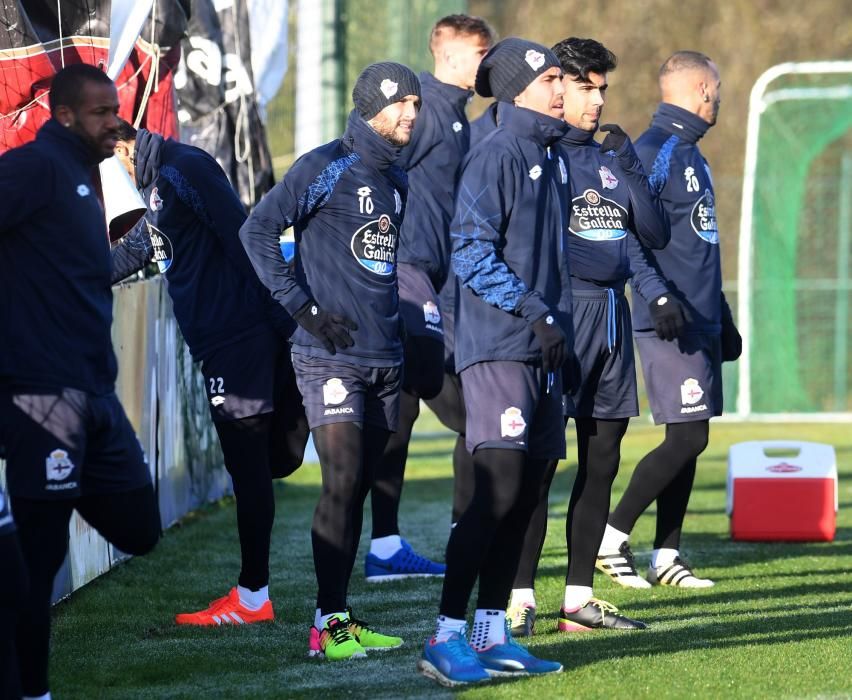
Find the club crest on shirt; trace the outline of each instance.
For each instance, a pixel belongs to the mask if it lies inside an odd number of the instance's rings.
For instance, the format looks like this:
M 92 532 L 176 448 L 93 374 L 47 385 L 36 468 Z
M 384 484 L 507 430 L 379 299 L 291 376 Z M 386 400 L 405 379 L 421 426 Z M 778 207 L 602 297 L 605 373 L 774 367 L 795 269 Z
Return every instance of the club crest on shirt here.
M 616 178 L 608 167 L 602 165 L 598 171 L 600 176 L 603 189 L 615 189 L 619 183 L 618 179 Z
M 501 437 L 515 438 L 521 436 L 524 432 L 526 428 L 526 424 L 521 409 L 514 407 L 508 407 L 501 415 Z
M 79 197 L 85 197 L 90 194 L 90 190 L 88 186 L 84 184 L 77 185 L 76 191 Z
M 162 210 L 163 204 L 163 199 L 159 196 L 157 187 L 154 187 L 150 193 L 149 202 L 149 210 L 156 212 Z
M 462 131 L 463 127 L 462 123 L 458 121 L 455 121 L 452 125 L 452 130 L 456 133 Z

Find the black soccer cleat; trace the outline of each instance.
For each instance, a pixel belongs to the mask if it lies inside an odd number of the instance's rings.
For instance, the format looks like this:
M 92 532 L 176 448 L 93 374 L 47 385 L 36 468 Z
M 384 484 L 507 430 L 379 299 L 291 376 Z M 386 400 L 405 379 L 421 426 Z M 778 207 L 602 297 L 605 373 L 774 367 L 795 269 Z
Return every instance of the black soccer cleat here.
M 605 601 L 593 598 L 582 607 L 574 611 L 567 611 L 563 608 L 559 609 L 558 632 L 576 632 L 597 629 L 637 630 L 646 629 L 647 625 L 640 621 L 633 620 L 620 614 L 615 606 Z

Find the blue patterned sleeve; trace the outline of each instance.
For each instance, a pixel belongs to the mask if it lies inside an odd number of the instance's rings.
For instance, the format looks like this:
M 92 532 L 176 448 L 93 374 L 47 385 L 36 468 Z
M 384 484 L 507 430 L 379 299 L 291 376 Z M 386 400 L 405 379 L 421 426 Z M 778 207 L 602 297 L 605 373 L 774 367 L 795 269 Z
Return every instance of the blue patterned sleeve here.
M 342 154 L 338 157 L 329 159 L 318 158 L 315 151 L 296 162 L 283 179 L 263 197 L 241 228 L 239 236 L 257 275 L 276 300 L 292 315 L 310 301 L 308 293 L 298 284 L 294 268 L 286 262 L 280 250 L 279 239 L 282 231 L 302 221 L 325 203 L 344 172 L 358 160 L 357 154 Z
M 539 295 L 528 287 L 506 263 L 502 256 L 502 248 L 505 241 L 504 234 L 512 204 L 511 173 L 504 173 L 502 168 L 491 159 L 485 150 L 467 160 L 457 191 L 455 212 L 450 231 L 452 246 L 452 265 L 460 284 L 470 289 L 485 302 L 506 312 L 522 316 L 531 323 L 547 314 L 549 309 Z

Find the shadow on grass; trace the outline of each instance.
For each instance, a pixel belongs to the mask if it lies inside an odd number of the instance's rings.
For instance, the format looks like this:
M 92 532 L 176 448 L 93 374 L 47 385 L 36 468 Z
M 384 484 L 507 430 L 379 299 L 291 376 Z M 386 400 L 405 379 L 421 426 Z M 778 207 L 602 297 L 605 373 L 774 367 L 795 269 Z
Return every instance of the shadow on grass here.
M 572 636 L 560 641 L 538 644 L 535 648 L 536 654 L 544 658 L 557 659 L 563 663 L 568 671 L 599 662 L 611 662 L 614 658 L 647 657 L 681 653 L 688 650 L 704 648 L 716 650 L 729 648 L 763 646 L 848 637 L 852 617 L 852 613 L 840 614 L 834 611 L 816 612 L 809 609 L 801 611 L 787 609 L 788 614 L 771 617 L 771 624 L 757 625 L 754 619 L 709 621 L 691 621 L 684 629 L 672 629 L 669 625 L 655 631 L 653 627 L 641 632 L 613 633 L 592 633 Z M 573 643 L 581 638 L 583 643 Z

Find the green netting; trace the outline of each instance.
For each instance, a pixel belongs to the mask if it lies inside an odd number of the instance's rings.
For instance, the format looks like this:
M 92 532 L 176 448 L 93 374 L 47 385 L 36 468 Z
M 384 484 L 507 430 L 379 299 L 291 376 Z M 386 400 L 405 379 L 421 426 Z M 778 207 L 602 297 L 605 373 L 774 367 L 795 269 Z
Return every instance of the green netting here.
M 848 263 L 850 256 L 849 214 L 852 185 L 852 75 L 787 77 L 782 85 L 775 83 L 767 94 L 769 105 L 761 116 L 753 212 L 752 333 L 750 390 L 753 413 L 852 411 L 852 357 L 852 326 Z
M 342 12 L 339 17 L 338 47 L 337 56 L 342 58 L 338 70 L 343 81 L 340 87 L 340 103 L 337 110 L 338 128 L 342 128 L 351 106 L 350 94 L 356 79 L 363 68 L 373 62 L 388 60 L 400 62 L 417 71 L 432 70 L 433 62 L 428 45 L 431 30 L 437 20 L 446 15 L 466 12 L 467 0 L 421 0 L 415 3 L 404 0 L 342 0 L 340 4 Z

